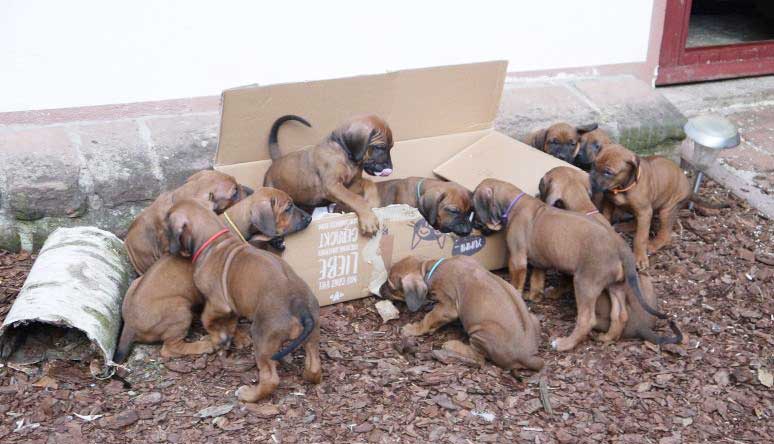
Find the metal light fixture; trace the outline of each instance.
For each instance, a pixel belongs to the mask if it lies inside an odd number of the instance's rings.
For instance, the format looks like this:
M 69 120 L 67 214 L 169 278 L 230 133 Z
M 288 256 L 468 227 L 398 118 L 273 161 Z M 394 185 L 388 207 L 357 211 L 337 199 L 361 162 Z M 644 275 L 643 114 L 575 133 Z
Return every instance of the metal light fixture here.
M 718 155 L 721 150 L 735 148 L 740 144 L 740 137 L 737 127 L 726 118 L 716 115 L 702 115 L 690 119 L 684 126 L 684 130 L 688 138 L 692 140 L 694 147 L 691 162 L 697 174 L 693 186 L 693 194 L 698 193 L 704 174 L 716 161 Z M 692 202 L 690 208 L 694 207 Z

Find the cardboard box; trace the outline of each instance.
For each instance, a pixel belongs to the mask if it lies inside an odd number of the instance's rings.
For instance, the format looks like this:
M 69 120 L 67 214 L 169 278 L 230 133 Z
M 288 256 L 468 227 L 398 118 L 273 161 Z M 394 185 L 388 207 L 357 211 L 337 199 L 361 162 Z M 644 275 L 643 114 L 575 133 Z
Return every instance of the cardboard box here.
M 472 190 L 484 178 L 493 177 L 514 183 L 528 193 L 535 194 L 541 177 L 552 167 L 567 164 L 493 130 L 505 78 L 507 61 L 492 62 L 391 72 L 385 74 L 278 85 L 241 87 L 225 91 L 222 96 L 221 126 L 215 168 L 232 175 L 248 186 L 259 187 L 271 162 L 268 150 L 268 133 L 273 122 L 282 115 L 297 114 L 311 122 L 312 128 L 289 123 L 281 129 L 280 145 L 284 153 L 313 146 L 349 117 L 357 114 L 374 113 L 383 117 L 392 128 L 395 144 L 391 153 L 395 172 L 388 178 L 368 177 L 376 181 L 412 176 L 439 177 L 455 181 Z M 384 282 L 391 264 L 410 254 L 418 254 L 431 258 L 464 254 L 474 257 L 490 270 L 506 266 L 507 256 L 502 234 L 484 238 L 476 233 L 465 238 L 432 230 L 416 209 L 401 204 L 374 210 L 383 227 L 375 237 L 368 238 L 360 234 L 355 214 L 331 214 L 316 218 L 306 230 L 287 237 L 284 258 L 311 287 L 322 305 L 368 296 Z

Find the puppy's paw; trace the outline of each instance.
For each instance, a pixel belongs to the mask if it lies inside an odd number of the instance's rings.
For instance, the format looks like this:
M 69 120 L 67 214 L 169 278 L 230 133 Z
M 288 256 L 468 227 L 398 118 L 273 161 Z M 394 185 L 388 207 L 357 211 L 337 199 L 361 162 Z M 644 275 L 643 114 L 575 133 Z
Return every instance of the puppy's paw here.
M 236 396 L 240 401 L 250 403 L 258 401 L 259 399 L 256 392 L 255 387 L 247 385 L 243 385 L 238 388 L 236 392 Z
M 361 232 L 365 235 L 370 237 L 374 235 L 378 231 L 379 227 L 379 223 L 378 219 L 373 212 L 369 212 L 367 215 L 363 215 L 363 217 L 359 217 L 359 224 Z
M 639 254 L 641 255 L 636 255 L 636 266 L 639 271 L 646 270 L 649 266 L 649 260 L 647 254 Z
M 530 290 L 524 297 L 525 300 L 533 302 L 538 302 L 542 300 L 543 296 L 543 291 L 539 292 Z
M 666 241 L 662 241 L 658 239 L 654 239 L 654 240 L 648 242 L 647 249 L 647 253 L 649 254 L 653 254 L 655 253 L 665 246 L 667 243 Z
M 555 338 L 551 340 L 551 349 L 561 352 L 572 350 L 576 345 L 570 338 L 564 337 L 559 338 Z
M 420 326 L 416 323 L 411 323 L 413 324 L 408 324 L 404 325 L 401 329 L 401 334 L 404 336 L 419 336 L 422 334 Z

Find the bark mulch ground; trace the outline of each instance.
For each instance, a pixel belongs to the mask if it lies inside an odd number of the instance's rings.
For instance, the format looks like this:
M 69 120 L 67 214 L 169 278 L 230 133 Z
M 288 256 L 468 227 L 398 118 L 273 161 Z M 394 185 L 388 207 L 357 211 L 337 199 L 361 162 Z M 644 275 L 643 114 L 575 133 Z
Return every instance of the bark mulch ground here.
M 571 297 L 534 303 L 531 308 L 542 319 L 544 371 L 517 379 L 489 363 L 482 368 L 470 367 L 433 352 L 447 339 L 464 337 L 459 325 L 447 326 L 433 336 L 402 341 L 398 327 L 423 315 L 403 313 L 400 319 L 383 325 L 371 298 L 322 308 L 324 382 L 316 387 L 302 382 L 302 351 L 280 366 L 281 386 L 269 400 L 256 404 L 237 403 L 233 392 L 239 385 L 255 381 L 257 374 L 249 348 L 218 355 L 168 360 L 160 358 L 158 346 L 136 346 L 130 363 L 129 388 L 119 380 L 99 381 L 92 378 L 86 362 L 56 362 L 35 367 L 0 368 L 0 441 L 7 443 L 238 442 L 502 442 L 741 443 L 774 441 L 772 375 L 774 368 L 774 298 L 773 224 L 713 184 L 706 184 L 701 195 L 732 201 L 732 207 L 704 217 L 683 210 L 673 245 L 652 257 L 649 273 L 665 310 L 675 316 L 687 336 L 684 345 L 659 347 L 634 340 L 605 345 L 590 339 L 569 353 L 552 352 L 547 346 L 549 337 L 569 333 L 576 317 Z M 0 320 L 5 317 L 34 259 L 30 255 L 0 252 Z M 191 336 L 202 335 L 201 327 L 196 325 Z

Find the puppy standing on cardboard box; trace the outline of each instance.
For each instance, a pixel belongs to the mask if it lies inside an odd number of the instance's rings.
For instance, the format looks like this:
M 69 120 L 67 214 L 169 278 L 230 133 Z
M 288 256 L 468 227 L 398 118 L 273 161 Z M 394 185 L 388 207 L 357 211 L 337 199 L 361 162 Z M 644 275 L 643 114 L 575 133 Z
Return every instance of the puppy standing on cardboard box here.
M 297 205 L 311 207 L 333 203 L 352 209 L 357 214 L 361 233 L 370 236 L 375 234 L 379 227 L 379 223 L 369 204 L 369 196 L 375 193 L 373 182 L 362 177 L 363 171 L 372 176 L 389 176 L 393 169 L 390 151 L 393 146 L 392 132 L 384 120 L 374 115 L 359 116 L 351 118 L 332 132 L 326 139 L 309 149 L 300 150 L 284 155 L 280 152 L 277 140 L 280 126 L 291 119 L 311 127 L 305 119 L 294 115 L 286 115 L 276 120 L 270 131 L 269 146 L 272 163 L 264 178 L 264 185 L 280 189 L 288 193 Z M 361 195 L 351 189 L 363 190 Z
M 595 323 L 595 304 L 602 291 L 607 289 L 611 299 L 610 318 L 610 329 L 598 338 L 606 342 L 618 339 L 623 332 L 628 314 L 625 307 L 625 286 L 631 287 L 640 302 L 643 300 L 633 255 L 626 245 L 618 240 L 616 235 L 606 228 L 582 215 L 550 207 L 538 199 L 527 195 L 512 184 L 493 179 L 486 179 L 479 184 L 474 192 L 474 202 L 476 222 L 491 231 L 507 230 L 506 241 L 509 254 L 509 268 L 512 285 L 520 292 L 524 287 L 528 262 L 534 265 L 533 278 L 541 282 L 545 279 L 544 270 L 550 268 L 573 275 L 577 312 L 576 326 L 570 336 L 553 339 L 551 344 L 554 349 L 561 351 L 571 350 L 588 335 Z M 674 331 L 677 327 L 670 321 Z

